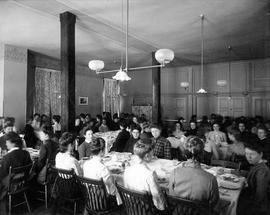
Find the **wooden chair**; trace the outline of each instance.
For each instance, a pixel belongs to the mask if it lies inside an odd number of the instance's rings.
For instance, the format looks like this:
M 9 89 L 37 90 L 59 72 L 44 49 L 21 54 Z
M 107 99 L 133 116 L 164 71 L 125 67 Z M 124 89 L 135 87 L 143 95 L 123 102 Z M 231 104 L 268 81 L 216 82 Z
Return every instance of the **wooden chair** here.
M 152 215 L 157 214 L 157 210 L 154 205 L 152 200 L 152 196 L 148 193 L 143 193 L 131 190 L 124 187 L 118 184 L 116 184 L 118 191 L 119 192 L 125 208 L 127 215 Z
M 120 212 L 120 208 L 117 205 L 116 201 L 112 201 L 115 200 L 109 197 L 111 197 L 107 192 L 104 182 L 101 180 L 96 180 L 84 178 L 85 177 L 76 176 L 78 181 L 80 182 L 81 188 L 85 198 L 85 209 L 88 213 L 98 215 L 107 214 L 116 211 Z
M 56 200 L 54 203 L 54 209 L 52 210 L 57 211 L 59 208 L 60 202 L 65 201 L 73 203 L 73 214 L 76 215 L 77 209 L 77 204 L 83 200 L 83 197 L 80 191 L 80 187 L 78 182 L 77 182 L 75 174 L 73 168 L 72 170 L 68 170 L 60 169 L 53 167 L 51 167 L 52 171 L 57 174 L 53 187 L 53 191 L 52 191 Z
M 30 164 L 23 166 L 14 168 L 10 167 L 9 172 L 9 178 L 7 194 L 8 198 L 9 214 L 10 215 L 11 213 L 12 207 L 16 207 L 23 204 L 26 204 L 28 209 L 29 213 L 31 213 L 31 211 L 28 200 L 26 194 L 27 190 L 29 189 L 29 185 L 28 181 L 30 172 L 31 169 L 33 164 L 31 162 Z M 20 202 L 15 205 L 12 205 L 12 201 L 13 197 L 21 197 L 20 194 L 23 194 L 23 198 L 24 200 Z
M 169 196 L 167 196 L 167 201 L 169 205 L 169 214 L 172 215 L 180 215 L 178 214 L 185 215 L 210 215 L 215 214 L 212 212 L 212 208 L 207 204 L 203 204 L 202 202 L 189 200 L 177 197 Z
M 56 174 L 53 175 L 51 170 L 51 165 L 53 162 L 48 159 L 46 160 L 45 169 L 45 176 L 44 181 L 40 182 L 39 183 L 39 187 L 37 191 L 38 194 L 44 195 L 44 198 L 43 198 L 39 196 L 38 195 L 37 200 L 44 201 L 46 209 L 48 208 L 49 194 L 49 187 L 53 181 L 55 180 L 56 176 Z M 54 180 L 53 180 L 51 176 L 50 179 L 48 176 L 50 175 L 53 176 Z
M 227 168 L 235 169 L 239 170 L 240 168 L 240 163 L 230 162 L 232 161 L 220 160 L 211 160 L 211 165 L 214 166 L 219 166 Z

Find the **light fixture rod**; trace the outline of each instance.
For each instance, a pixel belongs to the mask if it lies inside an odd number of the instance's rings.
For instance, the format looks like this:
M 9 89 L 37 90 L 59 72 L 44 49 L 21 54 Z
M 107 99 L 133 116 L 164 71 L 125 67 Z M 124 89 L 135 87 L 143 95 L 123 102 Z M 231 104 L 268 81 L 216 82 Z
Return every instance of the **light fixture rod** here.
M 205 19 L 204 14 L 201 14 L 200 18 L 201 16 L 201 88 L 203 88 L 203 81 L 204 65 L 204 17 Z
M 129 0 L 127 0 L 127 7 L 126 5 L 127 9 L 127 12 L 126 17 L 127 15 L 126 26 L 126 45 L 125 43 L 126 47 L 126 73 L 128 70 L 128 34 L 129 20 Z
M 128 68 L 129 71 L 131 71 L 145 69 L 160 67 L 161 67 L 161 68 L 165 66 L 161 64 L 157 65 L 149 66 L 136 67 L 132 68 Z M 111 73 L 120 71 L 119 70 L 118 68 L 117 70 L 113 70 L 105 71 L 95 72 L 98 74 Z M 125 69 L 122 70 L 126 71 L 126 67 Z

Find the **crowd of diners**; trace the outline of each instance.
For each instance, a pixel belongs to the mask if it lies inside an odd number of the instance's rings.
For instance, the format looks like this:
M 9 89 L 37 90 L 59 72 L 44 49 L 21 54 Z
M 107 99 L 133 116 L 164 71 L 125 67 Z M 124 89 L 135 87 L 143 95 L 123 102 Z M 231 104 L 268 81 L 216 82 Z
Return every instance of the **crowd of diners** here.
M 159 212 L 165 211 L 167 206 L 166 199 L 157 181 L 157 175 L 147 167 L 147 163 L 156 158 L 165 159 L 177 159 L 182 162 L 169 177 L 169 194 L 175 196 L 204 202 L 210 204 L 214 210 L 220 210 L 218 184 L 214 176 L 200 168 L 200 163 L 211 165 L 211 160 L 226 160 L 239 163 L 240 168 L 247 171 L 245 187 L 242 189 L 237 208 L 238 214 L 270 214 L 270 173 L 269 169 L 270 157 L 270 122 L 258 116 L 253 118 L 243 117 L 236 118 L 224 117 L 213 113 L 208 117 L 204 115 L 200 121 L 194 114 L 188 123 L 183 117 L 175 121 L 173 126 L 156 124 L 151 124 L 144 115 L 140 116 L 124 113 L 119 116 L 115 114 L 111 117 L 111 113 L 105 112 L 93 118 L 90 114 L 80 114 L 75 121 L 75 130 L 71 132 L 62 132 L 61 125 L 61 117 L 57 115 L 51 117 L 36 113 L 27 123 L 24 129 L 18 132 L 14 125 L 15 119 L 11 117 L 2 118 L 0 138 L 1 159 L 0 178 L 1 182 L 0 186 L 1 214 L 5 209 L 4 200 L 6 196 L 6 178 L 10 167 L 22 166 L 32 162 L 29 153 L 22 148 L 30 147 L 39 149 L 39 156 L 34 166 L 31 180 L 38 184 L 43 182 L 45 178 L 45 165 L 47 160 L 57 168 L 70 170 L 74 169 L 76 174 L 90 179 L 103 180 L 109 194 L 115 197 L 115 202 L 121 205 L 121 200 L 110 172 L 102 162 L 105 146 L 105 139 L 93 137 L 96 132 L 120 131 L 109 152 L 129 152 L 134 154 L 134 164 L 124 170 L 124 185 L 128 188 L 138 191 L 145 191 L 151 193 L 154 204 Z M 78 161 L 85 158 L 89 159 L 81 166 Z M 226 148 L 226 153 L 221 150 Z

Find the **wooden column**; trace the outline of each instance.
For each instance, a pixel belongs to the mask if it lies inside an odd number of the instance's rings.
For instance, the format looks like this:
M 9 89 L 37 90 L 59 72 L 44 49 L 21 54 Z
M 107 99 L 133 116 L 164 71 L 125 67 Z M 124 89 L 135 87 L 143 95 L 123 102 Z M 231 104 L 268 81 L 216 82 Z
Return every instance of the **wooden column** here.
M 75 28 L 76 16 L 69 12 L 65 12 L 60 15 L 61 29 L 61 111 L 62 131 L 73 131 L 75 126 Z
M 156 124 L 160 124 L 161 122 L 161 78 L 160 80 L 161 74 L 161 68 L 159 67 L 155 68 L 152 68 L 152 94 L 153 98 L 152 105 L 152 122 Z M 159 65 L 155 58 L 155 52 L 152 52 L 152 65 Z

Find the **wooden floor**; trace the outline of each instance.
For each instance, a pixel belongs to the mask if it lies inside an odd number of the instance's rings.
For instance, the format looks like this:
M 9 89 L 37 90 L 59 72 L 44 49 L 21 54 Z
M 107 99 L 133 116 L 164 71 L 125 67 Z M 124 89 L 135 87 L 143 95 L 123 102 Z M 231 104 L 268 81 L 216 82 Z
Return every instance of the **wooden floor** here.
M 45 207 L 45 203 L 31 199 L 30 198 L 29 203 L 30 201 L 31 215 L 52 215 L 52 211 L 50 206 L 47 210 Z M 26 205 L 22 205 L 18 207 L 13 209 L 12 210 L 12 215 L 27 215 L 29 214 Z M 60 209 L 55 215 L 60 215 L 73 214 L 73 212 L 71 210 L 70 212 L 63 209 Z M 109 213 L 111 215 L 126 215 L 126 214 L 123 209 L 121 211 Z M 83 214 L 83 210 L 81 207 L 77 213 L 77 215 Z

